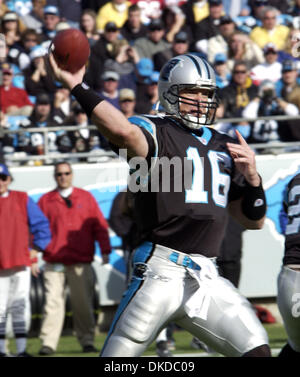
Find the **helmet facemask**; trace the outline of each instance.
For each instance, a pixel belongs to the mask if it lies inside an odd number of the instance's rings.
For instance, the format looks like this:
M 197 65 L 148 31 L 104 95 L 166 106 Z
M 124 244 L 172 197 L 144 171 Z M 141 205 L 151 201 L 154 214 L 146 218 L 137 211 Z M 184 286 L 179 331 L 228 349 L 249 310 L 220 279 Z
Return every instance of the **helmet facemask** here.
M 213 124 L 215 119 L 216 110 L 218 106 L 218 103 L 216 99 L 215 88 L 211 86 L 207 86 L 203 85 L 199 86 L 195 85 L 188 85 L 174 85 L 170 87 L 168 91 L 164 93 L 164 98 L 169 104 L 168 108 L 173 110 L 171 113 L 177 117 L 181 118 L 181 119 L 186 126 L 192 129 L 199 129 L 203 126 L 209 126 Z M 200 101 L 192 99 L 179 94 L 186 89 L 198 91 L 202 90 L 206 90 L 208 93 L 208 98 L 204 101 Z M 190 106 L 189 112 L 185 113 L 180 110 L 181 104 L 185 104 Z

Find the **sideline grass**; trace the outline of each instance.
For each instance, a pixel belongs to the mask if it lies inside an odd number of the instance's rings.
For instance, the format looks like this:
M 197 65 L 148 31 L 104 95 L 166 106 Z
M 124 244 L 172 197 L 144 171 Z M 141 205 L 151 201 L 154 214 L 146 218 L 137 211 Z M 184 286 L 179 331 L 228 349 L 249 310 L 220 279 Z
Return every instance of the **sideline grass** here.
M 82 353 L 82 350 L 75 336 L 61 336 L 57 351 L 54 356 L 57 357 L 97 357 L 99 353 L 94 353 L 88 354 Z M 281 324 L 276 323 L 271 325 L 263 325 L 268 333 L 271 348 L 281 348 L 286 342 L 286 332 Z M 177 354 L 184 354 L 199 353 L 199 350 L 195 350 L 189 346 L 192 339 L 192 335 L 185 331 L 175 331 L 174 336 L 176 343 L 176 350 L 172 353 Z M 28 338 L 28 352 L 35 356 L 38 356 L 38 352 L 40 348 L 40 342 L 38 338 Z M 95 336 L 95 347 L 100 350 L 104 343 L 106 336 L 105 332 Z M 153 343 L 143 355 L 146 356 L 156 355 L 155 350 L 155 344 Z M 10 351 L 15 354 L 15 344 L 14 340 L 10 340 Z

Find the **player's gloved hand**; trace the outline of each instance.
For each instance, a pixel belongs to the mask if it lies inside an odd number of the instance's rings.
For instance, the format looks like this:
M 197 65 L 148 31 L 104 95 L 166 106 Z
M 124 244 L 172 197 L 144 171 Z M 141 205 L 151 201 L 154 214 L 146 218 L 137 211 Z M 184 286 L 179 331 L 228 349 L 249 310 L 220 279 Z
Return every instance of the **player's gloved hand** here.
M 253 150 L 249 146 L 245 140 L 240 133 L 236 129 L 236 133 L 239 143 L 240 144 L 231 143 L 227 143 L 227 146 L 230 153 L 239 172 L 243 174 L 248 183 L 252 186 L 257 187 L 260 185 L 260 178 L 258 174 L 256 169 L 255 154 Z

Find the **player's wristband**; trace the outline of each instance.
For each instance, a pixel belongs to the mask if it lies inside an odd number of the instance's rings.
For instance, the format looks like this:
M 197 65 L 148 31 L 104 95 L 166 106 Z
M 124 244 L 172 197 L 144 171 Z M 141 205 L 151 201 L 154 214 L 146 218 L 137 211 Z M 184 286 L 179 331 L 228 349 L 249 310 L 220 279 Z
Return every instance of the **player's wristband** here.
M 251 186 L 247 182 L 244 192 L 244 196 L 241 204 L 243 213 L 248 219 L 253 220 L 257 220 L 262 219 L 266 212 L 266 200 L 264 190 L 262 186 L 262 181 L 258 187 Z
M 103 101 L 97 94 L 84 83 L 83 83 L 76 85 L 71 91 L 71 93 L 76 99 L 79 103 L 88 116 L 89 118 L 91 115 L 93 110 L 99 103 Z

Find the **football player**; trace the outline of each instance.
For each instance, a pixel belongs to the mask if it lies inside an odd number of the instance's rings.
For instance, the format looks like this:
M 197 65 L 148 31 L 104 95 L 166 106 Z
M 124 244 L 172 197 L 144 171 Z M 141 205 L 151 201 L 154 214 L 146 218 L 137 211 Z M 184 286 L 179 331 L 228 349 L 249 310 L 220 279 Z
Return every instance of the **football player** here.
M 279 357 L 300 357 L 300 257 L 299 246 L 300 242 L 299 233 L 300 213 L 299 204 L 300 182 L 300 174 L 297 174 L 289 183 L 285 192 L 285 197 L 283 202 L 285 211 L 287 215 L 287 222 L 285 230 L 285 250 L 282 268 L 278 278 L 278 294 L 277 299 L 278 305 L 288 337 L 288 342 L 280 352 Z
M 133 277 L 116 313 L 101 354 L 104 357 L 140 356 L 170 320 L 187 330 L 217 352 L 229 356 L 270 356 L 267 334 L 255 314 L 250 304 L 229 281 L 219 276 L 214 262 L 223 237 L 223 221 L 227 210 L 248 229 L 259 229 L 263 226 L 266 209 L 265 197 L 261 179 L 256 169 L 255 154 L 238 132 L 237 141 L 208 127 L 213 124 L 217 107 L 216 83 L 213 69 L 206 61 L 195 54 L 178 55 L 168 61 L 161 70 L 158 85 L 161 114 L 154 116 L 134 116 L 128 120 L 107 102 L 102 100 L 83 82 L 84 68 L 72 75 L 58 67 L 50 54 L 50 61 L 56 78 L 67 86 L 101 132 L 111 143 L 116 150 L 125 148 L 132 173 L 132 179 L 129 186 L 135 197 L 135 216 L 145 240 L 135 251 L 133 258 Z M 165 161 L 175 163 L 168 171 L 164 165 Z M 146 162 L 149 169 L 137 168 Z

